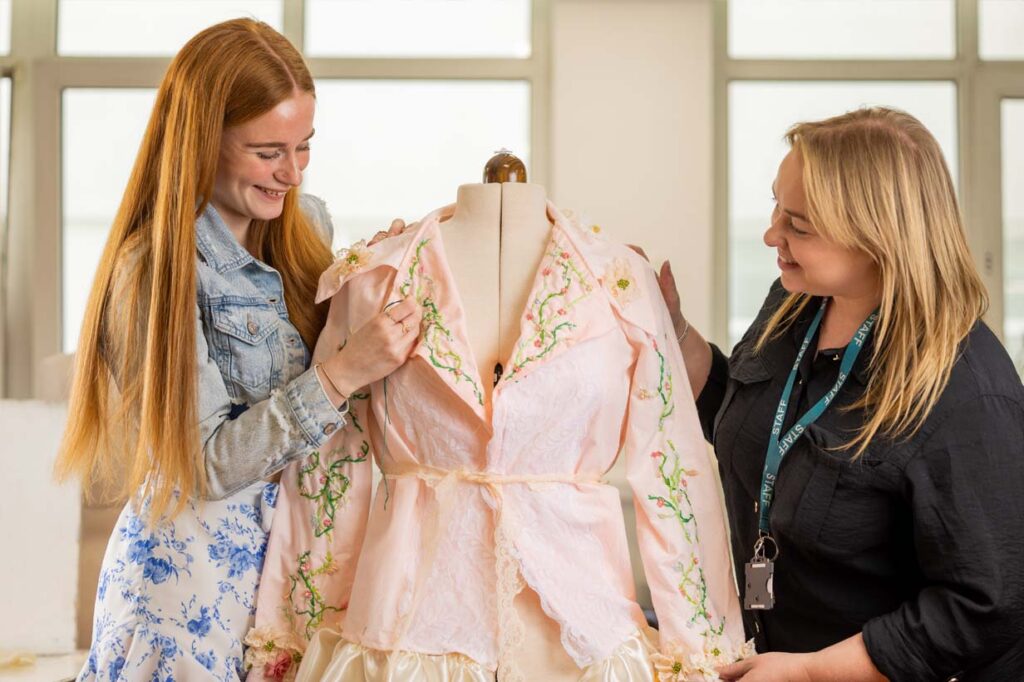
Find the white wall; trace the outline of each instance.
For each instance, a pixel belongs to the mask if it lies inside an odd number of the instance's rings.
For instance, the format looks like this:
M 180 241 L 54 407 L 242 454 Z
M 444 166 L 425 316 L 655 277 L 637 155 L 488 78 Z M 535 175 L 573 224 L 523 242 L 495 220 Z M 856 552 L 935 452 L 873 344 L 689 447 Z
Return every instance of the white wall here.
M 695 327 L 710 334 L 712 246 L 712 0 L 557 0 L 553 7 L 552 44 L 552 169 L 551 194 L 561 206 L 584 211 L 614 239 L 642 245 L 656 264 L 667 258 L 672 262 L 687 317 Z
M 6 651 L 25 651 L 41 653 L 65 652 L 74 649 L 76 632 L 76 600 L 79 547 L 80 497 L 77 484 L 57 486 L 52 482 L 52 468 L 65 421 L 66 407 L 62 404 L 33 401 L 0 401 L 0 459 L 4 464 L 4 490 L 0 497 L 0 533 L 4 548 L 0 571 L 0 645 Z

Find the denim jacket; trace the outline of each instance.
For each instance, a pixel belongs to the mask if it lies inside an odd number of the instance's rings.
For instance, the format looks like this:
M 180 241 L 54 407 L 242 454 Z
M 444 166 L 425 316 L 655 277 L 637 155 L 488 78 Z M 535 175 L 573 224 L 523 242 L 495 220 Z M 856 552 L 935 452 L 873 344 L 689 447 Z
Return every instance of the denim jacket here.
M 221 499 L 284 468 L 290 461 L 307 455 L 325 443 L 345 422 L 345 406 L 340 412 L 330 402 L 314 370 L 308 368 L 312 354 L 288 318 L 280 273 L 251 256 L 237 241 L 211 204 L 196 221 L 197 259 L 197 294 L 198 414 L 210 499 Z M 300 206 L 329 244 L 333 229 L 324 201 L 309 195 L 300 196 Z

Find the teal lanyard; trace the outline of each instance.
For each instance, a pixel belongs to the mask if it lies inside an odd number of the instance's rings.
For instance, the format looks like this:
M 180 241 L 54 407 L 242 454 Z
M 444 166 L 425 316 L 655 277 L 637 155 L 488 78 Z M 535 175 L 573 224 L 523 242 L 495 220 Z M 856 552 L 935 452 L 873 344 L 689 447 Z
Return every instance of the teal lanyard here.
M 866 319 L 845 349 L 837 380 L 833 387 L 793 425 L 785 435 L 779 438 L 800 364 L 822 320 L 829 299 L 825 298 L 811 324 L 800 348 L 777 407 L 765 460 L 759 505 L 759 528 L 762 534 L 770 535 L 769 515 L 779 468 L 783 458 L 807 428 L 823 414 L 844 384 L 878 316 L 877 310 Z

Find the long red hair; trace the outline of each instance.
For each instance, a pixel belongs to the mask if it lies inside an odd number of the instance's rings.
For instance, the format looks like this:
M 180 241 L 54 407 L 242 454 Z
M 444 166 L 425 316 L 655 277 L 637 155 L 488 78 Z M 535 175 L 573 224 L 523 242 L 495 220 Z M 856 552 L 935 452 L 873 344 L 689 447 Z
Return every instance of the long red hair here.
M 212 196 L 223 129 L 257 118 L 296 93 L 314 93 L 314 82 L 300 54 L 285 37 L 264 23 L 244 18 L 220 23 L 197 34 L 176 55 L 162 81 L 136 161 L 96 272 L 80 335 L 70 400 L 71 410 L 55 471 L 58 478 L 81 475 L 86 492 L 123 500 L 139 490 L 150 502 L 151 520 L 167 512 L 177 491 L 172 513 L 176 514 L 190 497 L 204 495 L 207 484 L 198 428 L 197 402 L 195 222 Z M 327 308 L 313 304 L 319 274 L 331 262 L 331 252 L 299 209 L 296 188 L 287 194 L 280 218 L 253 224 L 251 231 L 259 256 L 281 273 L 289 318 L 311 348 L 324 324 Z

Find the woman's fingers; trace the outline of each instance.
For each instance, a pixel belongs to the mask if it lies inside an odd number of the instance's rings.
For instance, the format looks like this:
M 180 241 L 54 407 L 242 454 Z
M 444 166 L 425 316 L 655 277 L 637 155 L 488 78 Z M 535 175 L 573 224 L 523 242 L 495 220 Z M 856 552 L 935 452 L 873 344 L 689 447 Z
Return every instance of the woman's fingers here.
M 402 234 L 406 228 L 405 222 L 401 219 L 394 219 L 387 230 L 381 230 L 375 233 L 368 243 L 369 247 L 387 238 L 397 236 Z
M 642 257 L 650 263 L 650 260 L 643 248 L 639 246 L 631 244 L 627 244 L 626 246 L 631 249 Z
M 399 302 L 385 307 L 384 314 L 396 324 L 414 314 L 421 309 L 414 297 L 407 297 Z
M 403 219 L 396 219 L 392 221 L 392 222 L 387 232 L 387 236 L 396 236 L 400 235 L 404 232 L 406 225 Z
M 665 261 L 661 267 L 658 276 L 658 281 L 662 294 L 670 308 L 674 307 L 678 307 L 679 301 L 677 285 L 669 262 Z

